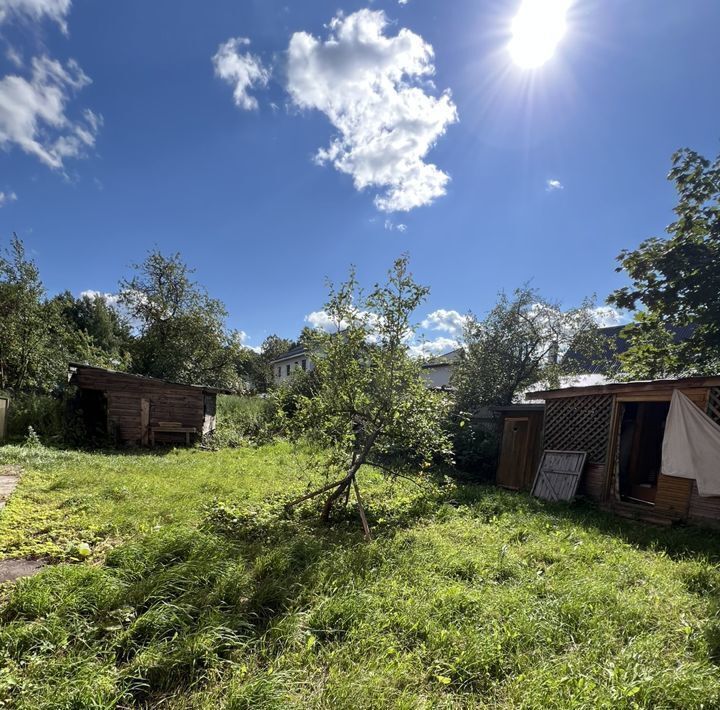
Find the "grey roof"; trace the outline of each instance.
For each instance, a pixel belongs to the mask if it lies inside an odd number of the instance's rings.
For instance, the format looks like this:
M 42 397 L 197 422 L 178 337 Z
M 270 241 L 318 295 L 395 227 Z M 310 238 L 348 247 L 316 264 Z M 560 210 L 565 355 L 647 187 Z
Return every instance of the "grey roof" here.
M 573 363 L 579 371 L 585 374 L 604 374 L 617 363 L 617 356 L 627 351 L 630 345 L 627 339 L 623 336 L 622 331 L 628 324 L 599 328 L 600 334 L 607 339 L 607 344 L 603 345 L 603 350 L 596 359 L 588 358 L 585 354 L 579 353 L 570 349 L 564 357 L 565 362 Z M 679 344 L 689 339 L 697 328 L 694 324 L 687 326 L 668 326 L 668 330 L 673 336 L 674 343 Z
M 442 355 L 431 358 L 421 365 L 424 368 L 433 368 L 453 364 L 460 360 L 462 353 L 462 348 L 457 349 L 449 352 Z
M 304 345 L 297 345 L 292 348 L 279 356 L 272 361 L 273 364 L 282 361 L 296 357 L 307 355 L 308 352 Z

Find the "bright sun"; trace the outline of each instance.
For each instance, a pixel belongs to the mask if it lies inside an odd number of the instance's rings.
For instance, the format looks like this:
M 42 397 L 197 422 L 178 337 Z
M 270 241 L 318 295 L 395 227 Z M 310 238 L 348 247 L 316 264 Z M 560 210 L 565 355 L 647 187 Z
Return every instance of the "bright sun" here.
M 540 67 L 552 57 L 567 28 L 566 15 L 572 0 L 523 0 L 520 8 L 512 23 L 512 37 L 509 44 L 509 49 L 515 63 L 521 68 L 530 69 Z

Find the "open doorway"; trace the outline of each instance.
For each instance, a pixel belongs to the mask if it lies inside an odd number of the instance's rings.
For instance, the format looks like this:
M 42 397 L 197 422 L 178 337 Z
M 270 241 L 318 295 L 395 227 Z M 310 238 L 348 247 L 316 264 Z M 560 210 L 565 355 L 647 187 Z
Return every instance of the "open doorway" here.
M 78 394 L 77 403 L 78 410 L 82 417 L 85 433 L 89 440 L 94 441 L 99 440 L 106 436 L 108 432 L 107 421 L 107 399 L 106 395 L 103 391 L 87 389 L 81 389 Z
M 619 439 L 619 467 L 618 471 L 619 495 L 623 501 L 654 506 L 659 476 L 661 472 L 662 448 L 666 420 L 671 403 L 665 402 L 624 402 Z

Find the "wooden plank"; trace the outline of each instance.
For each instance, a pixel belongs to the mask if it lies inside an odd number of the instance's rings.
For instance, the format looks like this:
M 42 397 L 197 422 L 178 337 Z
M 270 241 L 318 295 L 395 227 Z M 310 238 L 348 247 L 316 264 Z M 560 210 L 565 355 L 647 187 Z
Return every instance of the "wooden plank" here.
M 147 446 L 149 442 L 150 411 L 150 401 L 144 397 L 141 401 L 140 425 L 141 429 L 141 446 Z

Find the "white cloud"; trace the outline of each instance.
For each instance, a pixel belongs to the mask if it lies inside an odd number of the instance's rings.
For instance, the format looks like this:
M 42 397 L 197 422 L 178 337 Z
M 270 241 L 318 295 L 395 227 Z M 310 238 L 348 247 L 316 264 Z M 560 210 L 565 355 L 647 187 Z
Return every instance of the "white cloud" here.
M 6 50 L 5 55 L 8 61 L 13 64 L 17 68 L 22 68 L 23 64 L 22 56 L 20 54 L 17 50 L 10 46 L 8 46 Z
M 218 50 L 213 59 L 216 75 L 234 87 L 233 92 L 234 101 L 237 106 L 245 110 L 253 110 L 258 108 L 258 103 L 256 98 L 248 93 L 250 89 L 267 86 L 270 76 L 270 70 L 265 67 L 259 57 L 248 52 L 241 52 L 240 49 L 249 45 L 250 41 L 246 38 L 232 38 L 219 46 Z
M 99 298 L 104 300 L 109 307 L 118 308 L 120 304 L 120 295 L 118 294 L 108 293 L 90 289 L 82 291 L 79 295 L 80 298 L 88 298 L 93 300 Z
M 455 339 L 442 336 L 429 340 L 423 340 L 412 344 L 409 349 L 411 356 L 416 357 L 430 357 L 444 354 L 460 347 L 460 342 Z
M 310 327 L 328 332 L 335 332 L 347 326 L 347 322 L 343 321 L 339 324 L 334 321 L 327 312 L 323 310 L 319 310 L 311 313 L 305 316 L 304 321 L 310 325 Z
M 461 335 L 468 318 L 455 310 L 438 309 L 427 316 L 421 323 L 421 327 L 426 330 L 432 330 L 446 332 L 452 335 Z
M 628 315 L 622 311 L 609 306 L 599 306 L 594 309 L 594 318 L 599 327 L 606 327 L 615 326 L 627 323 L 629 320 Z
M 88 85 L 90 81 L 76 62 L 71 60 L 64 66 L 59 62 L 43 56 L 32 59 L 31 75 L 29 79 L 16 75 L 7 75 L 0 80 L 0 148 L 7 148 L 15 145 L 28 154 L 34 155 L 51 168 L 62 169 L 64 159 L 80 157 L 93 146 L 103 119 L 89 110 L 85 110 L 79 120 L 70 120 L 66 114 L 66 105 L 70 96 Z
M 384 224 L 384 229 L 388 231 L 398 231 L 404 233 L 407 229 L 407 225 L 402 223 L 396 223 L 389 219 L 385 219 Z
M 0 0 L 0 24 L 14 17 L 22 18 L 34 21 L 40 21 L 46 17 L 58 23 L 63 31 L 67 32 L 66 18 L 71 6 L 71 0 Z
M 338 133 L 329 146 L 318 151 L 316 161 L 321 164 L 330 163 L 338 170 L 352 176 L 356 189 L 377 188 L 382 190 L 375 198 L 375 205 L 382 211 L 406 211 L 428 204 L 445 194 L 449 176 L 433 164 L 425 162 L 426 155 L 449 125 L 457 121 L 457 112 L 448 90 L 437 97 L 426 93 L 434 68 L 432 47 L 418 35 L 403 27 L 395 36 L 386 36 L 388 21 L 384 12 L 364 9 L 347 16 L 338 15 L 329 23 L 327 39 L 318 39 L 305 31 L 292 34 L 288 49 L 288 90 L 295 105 L 304 109 L 317 109 L 326 115 Z
M 555 179 L 548 179 L 546 182 L 546 191 L 549 192 L 564 190 L 564 186 L 559 180 Z
M 17 196 L 15 192 L 8 192 L 8 193 L 0 191 L 0 208 L 7 204 L 11 202 L 17 201 Z

